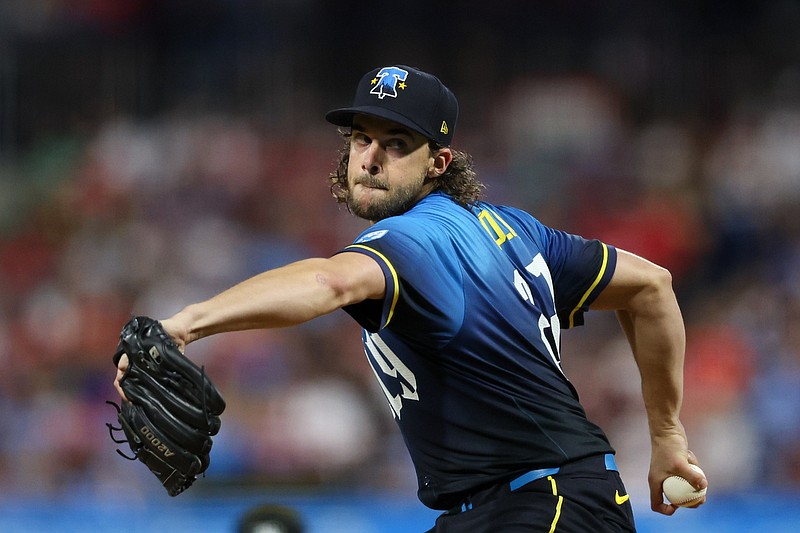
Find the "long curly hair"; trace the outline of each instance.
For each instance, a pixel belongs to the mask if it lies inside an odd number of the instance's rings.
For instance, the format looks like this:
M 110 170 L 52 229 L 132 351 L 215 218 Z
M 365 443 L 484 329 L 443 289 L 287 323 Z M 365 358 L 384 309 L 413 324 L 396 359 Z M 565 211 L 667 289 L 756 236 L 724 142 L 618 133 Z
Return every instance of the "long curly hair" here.
M 439 190 L 451 196 L 453 200 L 463 207 L 473 204 L 479 200 L 485 187 L 480 181 L 474 168 L 473 158 L 470 154 L 452 149 L 452 160 L 443 174 L 435 179 L 435 190 Z M 347 204 L 349 193 L 347 174 L 349 159 L 351 133 L 347 130 L 338 130 L 344 141 L 338 155 L 338 161 L 336 169 L 329 176 L 331 193 L 338 203 Z M 433 141 L 429 141 L 429 148 L 432 153 L 443 148 Z

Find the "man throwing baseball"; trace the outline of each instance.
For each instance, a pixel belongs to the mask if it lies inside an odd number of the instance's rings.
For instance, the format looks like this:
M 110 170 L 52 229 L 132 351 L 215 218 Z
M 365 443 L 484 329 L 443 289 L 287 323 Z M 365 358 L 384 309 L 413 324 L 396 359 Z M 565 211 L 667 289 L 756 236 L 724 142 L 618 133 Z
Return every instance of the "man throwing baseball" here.
M 615 310 L 640 371 L 652 445 L 649 478 L 652 510 L 669 516 L 678 508 L 663 501 L 661 483 L 670 475 L 679 475 L 701 490 L 708 482 L 689 465 L 696 463 L 680 420 L 685 333 L 668 271 L 612 245 L 549 228 L 524 211 L 479 200 L 481 189 L 470 156 L 451 147 L 458 114 L 457 98 L 437 77 L 408 66 L 392 65 L 369 71 L 359 82 L 352 107 L 330 111 L 325 118 L 341 128 L 345 143 L 337 171 L 331 175 L 334 195 L 355 215 L 374 223 L 333 257 L 307 259 L 257 275 L 201 303 L 192 304 L 161 323 L 181 348 L 205 336 L 238 330 L 292 326 L 343 308 L 363 327 L 363 346 L 401 431 L 418 475 L 418 498 L 428 507 L 443 511 L 431 532 L 635 532 L 632 507 L 614 461 L 614 450 L 602 430 L 587 419 L 573 387 L 561 368 L 560 338 L 562 330 L 580 325 L 587 310 Z M 119 361 L 117 385 L 128 364 L 125 355 Z

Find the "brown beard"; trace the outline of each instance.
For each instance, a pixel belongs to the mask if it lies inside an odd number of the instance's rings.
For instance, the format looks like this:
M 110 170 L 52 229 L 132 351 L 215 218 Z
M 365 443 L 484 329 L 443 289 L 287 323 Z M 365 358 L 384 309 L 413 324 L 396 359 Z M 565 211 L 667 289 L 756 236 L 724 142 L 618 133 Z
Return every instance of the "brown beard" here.
M 389 188 L 386 184 L 372 176 L 368 175 L 355 179 L 353 185 L 349 185 L 349 192 L 347 200 L 347 206 L 351 213 L 363 219 L 375 222 L 393 216 L 403 214 L 414 206 L 420 198 L 424 183 L 415 182 L 406 185 Z M 365 205 L 355 202 L 352 193 L 352 187 L 359 184 L 389 191 L 384 200 L 374 201 Z

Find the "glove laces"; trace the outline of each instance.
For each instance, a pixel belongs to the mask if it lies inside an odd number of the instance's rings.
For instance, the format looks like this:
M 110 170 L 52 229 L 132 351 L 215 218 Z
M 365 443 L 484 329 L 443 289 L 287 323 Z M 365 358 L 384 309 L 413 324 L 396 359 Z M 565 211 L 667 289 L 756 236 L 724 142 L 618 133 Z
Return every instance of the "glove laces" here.
M 117 439 L 114 434 L 114 432 L 124 432 L 122 426 L 117 427 L 107 422 L 105 424 L 109 431 L 109 434 L 112 441 L 117 444 L 126 444 L 130 441 L 126 439 Z M 138 459 L 138 455 L 134 453 L 134 456 L 127 455 L 118 448 L 116 448 L 117 454 L 128 460 L 134 461 Z M 118 416 L 121 412 L 121 407 L 113 401 L 107 400 L 105 403 L 113 406 L 116 409 Z

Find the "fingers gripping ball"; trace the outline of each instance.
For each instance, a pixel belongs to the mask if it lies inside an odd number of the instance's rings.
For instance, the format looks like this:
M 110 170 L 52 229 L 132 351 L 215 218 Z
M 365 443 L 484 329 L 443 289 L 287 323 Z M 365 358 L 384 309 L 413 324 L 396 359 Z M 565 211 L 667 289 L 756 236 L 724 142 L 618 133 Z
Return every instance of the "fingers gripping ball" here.
M 706 495 L 707 489 L 696 490 L 687 480 L 677 475 L 673 475 L 665 479 L 662 485 L 663 493 L 671 504 L 682 507 L 690 507 L 698 503 L 699 499 Z M 695 465 L 690 465 L 691 468 L 699 473 L 704 474 L 701 468 Z
M 117 407 L 119 427 L 107 424 L 116 443 L 129 443 L 133 457 L 118 452 L 128 459 L 140 459 L 160 481 L 171 496 L 176 496 L 189 487 L 209 466 L 213 435 L 217 434 L 221 425 L 219 415 L 224 411 L 225 402 L 204 371 L 181 353 L 178 347 L 159 322 L 150 318 L 138 316 L 132 319 L 123 327 L 113 361 L 116 366 L 124 353 L 128 356 L 129 366 L 120 380 L 120 386 L 128 399 Z M 123 431 L 126 440 L 115 439 L 112 431 Z

